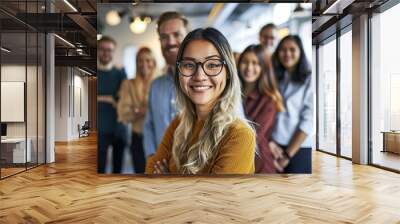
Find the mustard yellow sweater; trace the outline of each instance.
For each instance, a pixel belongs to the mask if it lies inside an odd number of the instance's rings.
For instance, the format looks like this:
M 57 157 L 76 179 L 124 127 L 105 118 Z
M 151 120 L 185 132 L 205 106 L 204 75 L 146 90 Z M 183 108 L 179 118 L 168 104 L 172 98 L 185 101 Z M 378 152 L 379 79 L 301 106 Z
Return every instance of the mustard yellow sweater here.
M 198 174 L 253 174 L 255 170 L 254 161 L 256 140 L 253 130 L 240 120 L 236 120 L 231 125 L 219 145 L 218 154 L 212 164 L 210 164 Z M 179 119 L 177 116 L 171 123 L 167 129 L 155 155 L 149 158 L 146 165 L 146 174 L 153 174 L 155 162 L 159 161 L 162 162 L 162 159 L 166 159 L 169 164 L 169 172 L 173 174 L 179 174 L 174 160 L 172 157 L 172 148 L 174 133 L 179 123 Z M 199 134 L 204 125 L 204 121 L 197 121 L 192 132 L 192 140 L 189 146 L 191 146 L 198 141 Z

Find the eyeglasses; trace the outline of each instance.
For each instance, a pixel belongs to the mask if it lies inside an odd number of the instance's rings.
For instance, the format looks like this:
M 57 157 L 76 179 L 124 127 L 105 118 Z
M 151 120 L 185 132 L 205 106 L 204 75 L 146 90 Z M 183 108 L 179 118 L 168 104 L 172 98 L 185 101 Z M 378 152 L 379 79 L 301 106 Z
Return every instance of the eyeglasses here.
M 224 65 L 226 65 L 225 61 L 221 59 L 208 59 L 203 62 L 196 62 L 193 60 L 183 60 L 179 62 L 177 62 L 177 66 L 180 74 L 183 76 L 190 77 L 194 75 L 197 71 L 200 64 L 204 72 L 207 76 L 216 76 L 220 74 L 222 70 Z
M 110 52 L 114 52 L 114 49 L 110 48 L 98 48 L 99 51 Z

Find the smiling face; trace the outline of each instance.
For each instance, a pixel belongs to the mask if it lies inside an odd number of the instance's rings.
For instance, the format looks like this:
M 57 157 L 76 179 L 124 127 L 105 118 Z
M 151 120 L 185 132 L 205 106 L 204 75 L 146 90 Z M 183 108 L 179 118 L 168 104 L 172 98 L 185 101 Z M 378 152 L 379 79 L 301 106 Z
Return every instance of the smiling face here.
M 115 44 L 113 42 L 109 41 L 101 41 L 100 43 L 99 41 L 97 53 L 98 60 L 102 65 L 106 65 L 112 62 L 115 48 Z
M 278 34 L 277 30 L 271 27 L 267 28 L 266 28 L 260 33 L 259 38 L 260 44 L 269 49 L 270 50 L 274 49 L 277 43 L 278 38 Z
M 155 62 L 150 53 L 145 51 L 143 51 L 139 53 L 137 57 L 137 70 L 138 74 L 144 78 L 151 76 L 155 68 Z
M 177 19 L 171 19 L 164 22 L 160 25 L 159 30 L 160 41 L 163 55 L 168 65 L 175 65 L 178 51 L 181 44 L 187 32 L 184 23 L 181 19 L 175 18 Z
M 258 59 L 255 53 L 253 52 L 248 52 L 243 55 L 239 65 L 240 73 L 241 76 L 246 83 L 252 83 L 256 82 L 259 78 L 261 74 L 261 67 L 259 63 Z
M 282 43 L 278 53 L 279 60 L 282 64 L 286 70 L 291 71 L 295 70 L 294 69 L 297 65 L 300 59 L 300 49 L 299 47 L 294 40 L 287 40 Z
M 187 77 L 179 74 L 180 87 L 187 97 L 188 96 L 195 106 L 197 111 L 201 110 L 204 111 L 210 111 L 226 86 L 227 72 L 225 66 L 222 64 L 222 70 L 218 75 L 211 77 L 206 75 L 202 67 L 200 64 L 192 77 Z M 222 59 L 218 51 L 213 44 L 205 40 L 194 40 L 187 44 L 183 53 L 182 60 L 189 60 L 202 63 L 210 59 Z M 217 64 L 211 64 L 209 68 L 214 68 Z

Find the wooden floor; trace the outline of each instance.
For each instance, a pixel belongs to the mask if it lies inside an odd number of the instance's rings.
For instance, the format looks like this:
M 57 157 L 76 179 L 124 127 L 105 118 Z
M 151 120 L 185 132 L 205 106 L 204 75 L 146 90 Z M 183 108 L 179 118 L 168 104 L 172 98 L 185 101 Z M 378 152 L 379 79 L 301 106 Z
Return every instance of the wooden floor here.
M 374 164 L 375 164 L 391 168 L 391 169 L 400 170 L 400 154 L 397 154 L 389 152 L 382 152 L 377 150 L 375 151 L 374 152 L 373 157 L 372 159 Z
M 277 175 L 264 176 L 209 178 L 202 177 L 186 178 L 171 177 L 167 178 L 157 178 L 126 176 L 104 176 L 96 174 L 96 142 L 94 136 L 66 144 L 58 144 L 56 148 L 56 163 L 39 167 L 0 181 L 0 223 L 172 223 L 375 223 L 400 223 L 400 175 L 368 166 L 352 165 L 350 161 L 336 158 L 319 152 L 313 155 L 313 174 L 285 176 Z
M 3 178 L 19 173 L 24 171 L 28 169 L 31 169 L 37 166 L 37 164 L 30 164 L 28 163 L 26 168 L 24 164 L 20 165 L 17 166 L 19 167 L 5 167 L 7 168 L 2 167 L 0 173 L 1 171 L 1 178 Z
M 2 178 L 5 177 L 21 172 L 26 170 L 24 166 L 24 168 L 19 168 L 20 167 L 16 168 L 1 168 L 1 176 Z

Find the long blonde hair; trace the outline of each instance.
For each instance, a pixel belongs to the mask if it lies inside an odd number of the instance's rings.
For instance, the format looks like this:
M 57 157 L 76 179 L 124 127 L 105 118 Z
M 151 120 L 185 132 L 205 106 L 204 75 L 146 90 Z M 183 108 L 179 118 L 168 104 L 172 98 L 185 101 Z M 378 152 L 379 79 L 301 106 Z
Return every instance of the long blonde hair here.
M 156 60 L 154 55 L 151 49 L 147 47 L 142 47 L 137 51 L 136 58 L 136 73 L 135 77 L 133 81 L 138 93 L 146 93 L 146 94 L 150 91 L 148 90 L 149 88 L 152 80 L 153 80 L 156 78 L 155 73 L 156 75 L 157 65 Z M 140 54 L 149 54 L 154 64 L 154 68 L 152 72 L 148 81 L 149 81 L 145 87 L 145 85 L 143 77 L 139 74 L 138 63 Z
M 241 104 L 241 94 L 239 78 L 237 74 L 234 56 L 227 40 L 219 31 L 213 28 L 208 28 L 204 29 L 197 29 L 189 33 L 183 41 L 179 50 L 177 58 L 178 63 L 182 59 L 184 50 L 188 43 L 194 40 L 204 40 L 208 41 L 214 45 L 226 63 L 227 75 L 226 85 L 224 89 L 205 122 L 203 127 L 199 134 L 198 141 L 189 147 L 192 131 L 197 118 L 195 106 L 188 96 L 183 91 L 179 82 L 179 72 L 176 65 L 174 80 L 176 88 L 177 100 L 178 108 L 180 109 L 179 116 L 180 121 L 178 126 L 175 131 L 172 148 L 172 156 L 180 173 L 185 174 L 195 174 L 200 172 L 213 162 L 218 152 L 219 144 L 232 123 L 239 118 L 237 109 Z M 244 120 L 247 125 L 251 126 Z

